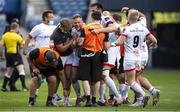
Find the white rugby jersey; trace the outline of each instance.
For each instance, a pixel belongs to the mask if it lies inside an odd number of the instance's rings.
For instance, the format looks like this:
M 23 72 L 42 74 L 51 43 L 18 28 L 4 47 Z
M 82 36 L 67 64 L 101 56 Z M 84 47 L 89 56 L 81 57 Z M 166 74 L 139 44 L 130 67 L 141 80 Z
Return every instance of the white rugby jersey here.
M 125 44 L 125 59 L 132 60 L 138 60 L 136 59 L 140 60 L 141 58 L 141 52 L 142 46 L 147 36 L 148 35 L 150 34 L 149 30 L 138 22 L 133 24 L 132 24 L 126 28 L 126 30 L 121 34 L 124 35 L 126 37 Z
M 77 35 L 79 38 L 81 34 L 81 31 L 76 31 L 78 30 L 74 27 L 72 27 L 71 34 L 72 35 Z
M 49 47 L 50 39 L 50 37 L 56 27 L 55 25 L 47 25 L 43 23 L 42 23 L 40 24 L 39 24 L 34 27 L 33 28 L 29 34 L 35 41 L 35 48 L 44 47 Z

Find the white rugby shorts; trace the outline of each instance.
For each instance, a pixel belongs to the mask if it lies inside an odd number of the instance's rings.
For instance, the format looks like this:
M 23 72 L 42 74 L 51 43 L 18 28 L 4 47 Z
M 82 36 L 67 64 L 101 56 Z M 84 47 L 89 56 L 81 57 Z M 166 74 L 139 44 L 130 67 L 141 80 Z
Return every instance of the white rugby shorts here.
M 118 46 L 115 47 L 111 47 L 107 50 L 108 56 L 108 62 L 105 62 L 104 65 L 107 66 L 111 67 L 111 68 L 115 66 L 116 58 L 118 61 L 117 60 L 118 64 L 117 65 L 119 66 L 120 52 L 120 47 Z

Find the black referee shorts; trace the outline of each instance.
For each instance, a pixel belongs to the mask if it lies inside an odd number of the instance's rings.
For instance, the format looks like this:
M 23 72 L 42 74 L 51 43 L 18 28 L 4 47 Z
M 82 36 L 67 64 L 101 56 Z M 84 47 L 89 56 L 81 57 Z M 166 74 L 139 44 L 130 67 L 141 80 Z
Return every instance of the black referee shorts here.
M 94 56 L 90 57 L 81 57 L 79 63 L 78 72 L 77 76 L 78 80 L 83 80 L 81 81 L 88 80 L 90 82 L 96 82 L 101 80 L 102 70 L 103 66 L 103 62 L 101 60 L 101 53 L 96 53 Z
M 20 54 L 15 54 L 7 53 L 6 56 L 6 66 L 9 67 L 15 67 L 21 64 L 23 64 L 23 62 L 22 58 Z
M 56 76 L 56 72 L 57 74 L 56 69 L 52 68 L 48 68 L 46 69 L 39 69 L 41 74 L 47 78 L 47 77 L 52 76 Z

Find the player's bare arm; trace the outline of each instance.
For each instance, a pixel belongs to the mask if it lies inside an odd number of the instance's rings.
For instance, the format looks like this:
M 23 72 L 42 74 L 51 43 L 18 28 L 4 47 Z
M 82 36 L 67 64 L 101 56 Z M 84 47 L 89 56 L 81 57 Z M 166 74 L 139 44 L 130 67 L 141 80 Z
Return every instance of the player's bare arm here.
M 73 44 L 73 40 L 71 40 L 65 43 L 63 43 L 56 45 L 57 50 L 61 52 L 67 51 L 66 50 L 70 47 L 71 47 L 72 42 Z
M 95 34 L 102 33 L 106 33 L 118 31 L 120 28 L 116 25 L 115 24 L 111 26 L 106 28 L 96 29 L 95 29 L 91 31 Z
M 32 61 L 29 57 L 29 55 L 27 55 L 27 60 L 29 64 L 33 71 L 33 73 L 40 74 L 40 72 L 38 68 L 34 65 Z
M 150 47 L 155 48 L 157 47 L 157 40 L 154 36 L 154 35 L 151 34 L 147 36 L 148 40 L 150 40 Z
M 23 54 L 26 55 L 27 55 L 28 51 L 28 50 L 27 47 L 28 49 L 28 44 L 29 44 L 31 39 L 30 34 L 26 39 L 24 45 Z
M 116 40 L 115 45 L 120 45 L 124 43 L 126 38 L 126 36 L 122 35 Z

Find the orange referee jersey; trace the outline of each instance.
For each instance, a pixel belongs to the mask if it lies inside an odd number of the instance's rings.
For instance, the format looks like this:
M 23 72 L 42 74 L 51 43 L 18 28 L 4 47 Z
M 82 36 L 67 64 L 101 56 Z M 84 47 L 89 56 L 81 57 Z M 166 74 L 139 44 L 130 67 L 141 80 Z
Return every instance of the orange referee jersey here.
M 105 34 L 103 33 L 96 34 L 96 35 L 91 32 L 91 30 L 95 29 L 99 29 L 104 27 L 100 24 L 98 23 L 91 23 L 84 27 L 85 36 L 83 44 L 83 48 L 84 48 L 89 51 L 96 52 L 102 51 L 103 49 L 104 42 L 105 36 Z
M 48 48 L 38 48 L 39 50 L 39 54 L 38 58 L 34 59 L 33 62 L 35 65 L 41 64 L 46 66 L 50 66 L 48 65 L 50 64 L 46 63 L 45 58 L 45 53 L 49 50 L 53 51 L 56 55 L 57 59 L 60 57 L 59 53 L 58 53 L 55 51 Z

